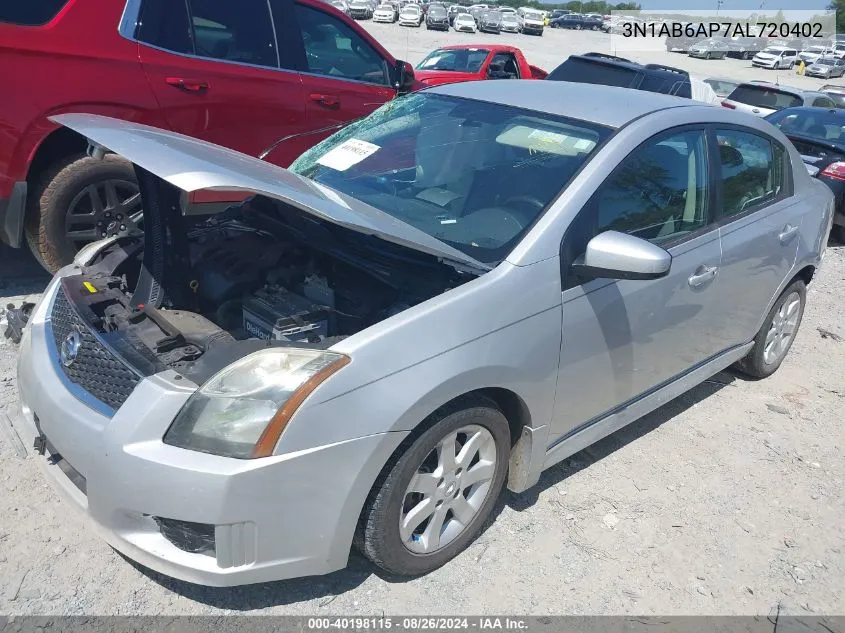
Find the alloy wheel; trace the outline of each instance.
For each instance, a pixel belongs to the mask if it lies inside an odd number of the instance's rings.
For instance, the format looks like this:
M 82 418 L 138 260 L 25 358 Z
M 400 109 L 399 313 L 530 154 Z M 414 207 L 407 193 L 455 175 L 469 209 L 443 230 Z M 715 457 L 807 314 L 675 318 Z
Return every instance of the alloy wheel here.
M 765 339 L 763 357 L 765 362 L 770 365 L 774 364 L 781 360 L 789 348 L 796 333 L 800 312 L 801 298 L 798 292 L 792 292 L 782 301 L 773 318 Z
M 415 554 L 430 554 L 447 546 L 469 526 L 488 496 L 497 465 L 496 443 L 490 431 L 480 425 L 467 425 L 445 436 L 423 461 L 412 478 L 405 493 L 399 519 L 400 537 L 405 547 Z
M 103 238 L 126 234 L 132 230 L 140 227 L 143 216 L 140 193 L 136 183 L 124 180 L 108 179 L 89 185 L 73 198 L 66 214 L 66 238 L 78 248 L 87 243 Z

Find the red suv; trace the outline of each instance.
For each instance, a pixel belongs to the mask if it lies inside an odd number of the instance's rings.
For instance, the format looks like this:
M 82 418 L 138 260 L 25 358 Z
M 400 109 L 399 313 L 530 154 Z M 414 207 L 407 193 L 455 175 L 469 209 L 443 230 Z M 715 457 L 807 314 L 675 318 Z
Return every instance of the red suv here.
M 16 247 L 26 239 L 37 258 L 50 270 L 69 262 L 82 244 L 131 229 L 141 217 L 140 198 L 131 165 L 111 154 L 102 161 L 86 156 L 87 140 L 49 121 L 49 116 L 70 111 L 82 111 L 126 119 L 176 131 L 260 157 L 274 141 L 291 137 L 265 156 L 274 163 L 286 167 L 296 156 L 346 122 L 361 117 L 415 84 L 411 66 L 396 59 L 351 19 L 327 3 L 316 0 L 29 0 L 0 3 L 0 62 L 5 86 L 13 88 L 12 98 L 0 99 L 0 241 Z

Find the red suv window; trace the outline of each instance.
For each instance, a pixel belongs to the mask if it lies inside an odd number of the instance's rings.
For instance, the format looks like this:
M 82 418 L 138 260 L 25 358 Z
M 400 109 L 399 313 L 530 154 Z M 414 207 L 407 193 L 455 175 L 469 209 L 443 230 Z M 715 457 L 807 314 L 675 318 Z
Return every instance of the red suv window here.
M 174 52 L 227 61 L 278 68 L 279 60 L 276 51 L 276 39 L 269 7 L 266 0 L 241 0 L 236 3 L 226 0 L 190 0 L 190 11 L 184 0 L 145 0 L 142 11 L 138 37 L 140 41 Z
M 45 24 L 54 18 L 62 8 L 66 5 L 68 0 L 39 0 L 35 1 L 17 0 L 7 0 L 0 3 L 0 22 L 3 22 L 27 26 L 39 26 Z

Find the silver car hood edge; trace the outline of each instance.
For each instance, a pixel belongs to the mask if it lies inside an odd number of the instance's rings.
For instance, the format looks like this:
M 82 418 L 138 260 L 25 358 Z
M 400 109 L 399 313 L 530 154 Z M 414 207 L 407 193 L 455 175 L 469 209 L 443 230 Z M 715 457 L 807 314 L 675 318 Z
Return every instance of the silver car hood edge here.
M 201 190 L 241 191 L 263 195 L 285 202 L 307 213 L 343 227 L 432 255 L 448 264 L 483 272 L 492 268 L 418 229 L 368 204 L 287 170 L 250 156 L 210 143 L 173 132 L 140 124 L 93 114 L 71 113 L 49 117 L 51 121 L 73 130 L 95 143 L 115 153 L 188 193 Z

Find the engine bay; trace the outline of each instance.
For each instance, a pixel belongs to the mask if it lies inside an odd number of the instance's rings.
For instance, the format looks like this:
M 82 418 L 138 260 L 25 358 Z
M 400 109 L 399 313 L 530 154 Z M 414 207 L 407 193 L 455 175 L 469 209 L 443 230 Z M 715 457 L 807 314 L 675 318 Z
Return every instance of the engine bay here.
M 219 215 L 197 220 L 186 228 L 185 271 L 179 277 L 184 290 L 153 305 L 137 302 L 136 289 L 143 275 L 144 237 L 125 237 L 105 248 L 80 276 L 66 279 L 75 304 L 87 323 L 111 343 L 115 351 L 132 350 L 122 356 L 147 375 L 169 368 L 195 380 L 203 380 L 236 359 L 268 345 L 289 345 L 327 348 L 342 339 L 475 277 L 472 273 L 458 271 L 435 257 L 305 215 L 279 202 L 258 196 Z

